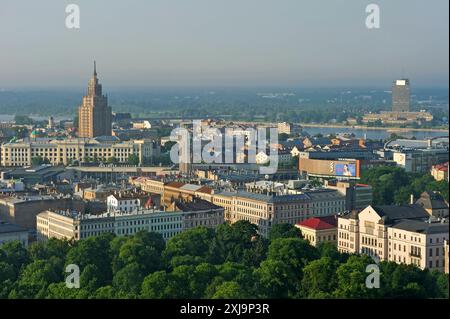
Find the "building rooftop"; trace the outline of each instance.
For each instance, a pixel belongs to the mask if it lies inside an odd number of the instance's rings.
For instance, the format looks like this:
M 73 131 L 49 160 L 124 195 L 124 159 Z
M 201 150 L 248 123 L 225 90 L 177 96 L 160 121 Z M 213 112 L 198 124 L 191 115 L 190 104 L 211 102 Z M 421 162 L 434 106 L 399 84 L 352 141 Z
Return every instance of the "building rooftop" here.
M 326 216 L 322 217 L 318 217 L 310 218 L 296 224 L 299 226 L 305 227 L 317 230 L 332 229 L 337 227 L 337 216 Z
M 178 188 L 182 189 L 180 190 L 192 191 L 193 191 L 193 192 L 198 190 L 203 187 L 200 185 L 190 184 L 186 184 Z
M 447 163 L 444 163 L 433 165 L 433 168 L 440 171 L 448 171 L 448 168 L 449 162 L 445 162 Z
M 432 234 L 449 233 L 449 223 L 430 223 L 422 221 L 412 220 L 401 220 L 393 225 L 392 227 L 398 229 L 419 233 L 426 234 Z
M 374 206 L 373 209 L 382 217 L 386 217 L 393 221 L 403 219 L 423 219 L 431 217 L 423 208 L 417 205 L 386 205 L 384 206 Z
M 0 234 L 12 233 L 21 232 L 25 232 L 29 231 L 25 228 L 14 224 L 7 223 L 0 221 Z
M 439 193 L 435 192 L 429 192 L 427 191 L 422 193 L 420 198 L 416 201 L 416 204 L 426 209 L 448 209 L 449 207 L 442 196 Z
M 166 187 L 181 188 L 184 184 L 185 186 L 185 183 L 174 181 L 175 182 L 170 182 L 165 185 Z
M 255 193 L 243 191 L 231 192 L 227 191 L 223 191 L 217 194 L 231 197 L 235 196 L 236 197 L 246 198 L 250 200 L 260 201 L 268 203 L 284 203 L 309 200 L 312 198 L 305 194 L 280 195 L 271 195 Z
M 175 202 L 176 208 L 184 212 L 190 212 L 208 210 L 221 209 L 221 207 L 211 203 L 211 202 L 204 200 L 196 198 L 192 201 L 177 201 Z
M 167 212 L 158 210 L 150 209 L 142 209 L 140 210 L 136 210 L 129 212 L 123 212 L 119 211 L 113 212 L 107 212 L 100 214 L 85 214 L 78 211 L 72 211 L 56 210 L 58 211 L 48 210 L 37 215 L 40 216 L 45 216 L 51 213 L 55 214 L 76 220 L 93 220 L 91 221 L 106 219 L 111 219 L 119 217 L 144 216 L 154 216 L 162 214 L 180 214 L 184 213 L 180 211 L 171 212 Z
M 58 198 L 53 196 L 47 195 L 21 195 L 19 196 L 8 196 L 0 197 L 0 201 L 4 201 L 4 202 L 13 204 L 17 204 L 25 202 L 35 201 L 50 200 L 54 200 Z
M 397 148 L 418 149 L 427 149 L 429 146 L 429 140 L 422 140 L 402 139 L 398 139 L 394 141 L 393 141 L 387 144 L 391 147 Z M 431 146 L 435 147 L 440 144 L 445 143 L 449 144 L 448 143 L 448 137 L 444 138 L 438 138 L 434 140 L 431 141 Z
M 120 201 L 121 200 L 140 199 L 145 198 L 143 197 L 148 197 L 148 194 L 139 192 L 127 191 L 120 191 L 115 193 L 108 196 L 112 196 L 115 198 Z

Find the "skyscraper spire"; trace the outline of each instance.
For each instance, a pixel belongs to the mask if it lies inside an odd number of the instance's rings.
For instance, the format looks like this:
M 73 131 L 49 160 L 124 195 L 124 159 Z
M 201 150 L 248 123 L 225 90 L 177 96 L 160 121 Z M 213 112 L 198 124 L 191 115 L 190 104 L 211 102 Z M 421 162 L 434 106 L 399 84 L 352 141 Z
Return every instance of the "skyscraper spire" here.
M 101 85 L 98 80 L 97 75 L 96 66 L 96 62 L 94 59 L 94 71 L 92 76 L 90 80 L 89 79 L 88 90 L 88 95 L 91 96 L 101 96 L 102 94 L 102 89 Z

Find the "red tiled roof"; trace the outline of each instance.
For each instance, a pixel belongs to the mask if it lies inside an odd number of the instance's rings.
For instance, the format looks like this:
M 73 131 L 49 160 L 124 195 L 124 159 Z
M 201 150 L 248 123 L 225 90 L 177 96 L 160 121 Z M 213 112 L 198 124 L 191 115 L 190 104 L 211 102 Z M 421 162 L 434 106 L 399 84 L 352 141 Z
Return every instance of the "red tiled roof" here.
M 301 222 L 297 223 L 297 225 L 317 230 L 329 229 L 334 228 L 337 226 L 337 218 L 334 216 L 327 216 L 323 217 L 318 217 L 310 218 Z
M 447 162 L 445 163 L 437 164 L 433 166 L 436 169 L 442 171 L 448 171 L 448 165 L 449 163 Z

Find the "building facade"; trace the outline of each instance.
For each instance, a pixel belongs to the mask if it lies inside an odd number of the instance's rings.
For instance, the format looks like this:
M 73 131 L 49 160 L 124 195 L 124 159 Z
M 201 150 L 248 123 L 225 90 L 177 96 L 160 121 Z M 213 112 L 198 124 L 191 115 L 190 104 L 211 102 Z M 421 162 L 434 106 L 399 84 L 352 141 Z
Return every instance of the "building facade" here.
M 449 182 L 448 167 L 449 162 L 446 162 L 444 163 L 433 165 L 430 172 L 433 177 L 436 181 L 440 181 L 443 180 Z
M 160 150 L 159 146 L 153 141 L 147 140 L 121 141 L 115 138 L 77 138 L 61 140 L 55 139 L 46 139 L 26 139 L 4 144 L 2 146 L 2 150 L 1 164 L 4 166 L 28 166 L 32 165 L 32 159 L 39 156 L 47 160 L 53 165 L 69 165 L 75 161 L 82 162 L 88 162 L 96 160 L 106 161 L 111 158 L 115 159 L 118 163 L 127 163 L 131 155 L 136 155 L 141 164 L 155 156 L 159 156 Z
M 408 79 L 395 80 L 392 86 L 392 108 L 393 112 L 408 112 L 410 109 L 410 84 Z
M 295 226 L 300 229 L 302 235 L 305 240 L 309 241 L 310 245 L 317 246 L 321 243 L 327 242 L 336 245 L 337 241 L 337 215 L 333 215 L 335 216 L 317 217 L 311 218 L 298 223 Z
M 293 132 L 293 124 L 288 122 L 281 122 L 277 124 L 278 134 L 284 134 L 291 135 Z
M 272 195 L 253 193 L 241 191 L 235 192 L 220 192 L 212 195 L 211 201 L 216 205 L 223 207 L 225 210 L 225 220 L 232 223 L 241 220 L 246 220 L 258 226 L 259 231 L 262 236 L 267 236 L 273 224 L 286 223 L 294 225 L 299 222 L 312 217 L 327 216 L 333 215 L 345 211 L 345 197 L 335 190 L 318 190 L 292 195 Z
M 50 238 L 69 239 L 78 240 L 99 235 L 103 233 L 113 233 L 119 236 L 124 236 L 133 235 L 140 231 L 156 232 L 161 234 L 164 239 L 167 240 L 179 233 L 190 228 L 201 226 L 212 228 L 216 227 L 224 221 L 223 216 L 223 209 L 188 211 L 190 212 L 180 211 L 168 212 L 149 209 L 143 209 L 130 212 L 121 212 L 105 213 L 98 215 L 82 214 L 78 212 L 70 211 L 45 211 L 39 214 L 36 220 L 37 238 L 42 241 Z
M 369 206 L 360 212 L 354 211 L 347 215 L 338 218 L 338 238 L 337 247 L 340 252 L 366 254 L 377 260 L 409 264 L 413 264 L 423 269 L 428 268 L 432 270 L 444 271 L 445 263 L 445 251 L 444 242 L 449 238 L 449 225 L 445 220 L 441 221 L 431 222 L 429 213 L 418 205 L 410 205 L 408 206 L 383 206 L 375 207 Z
M 50 209 L 57 209 L 61 210 L 70 209 L 76 209 L 83 212 L 87 205 L 82 201 L 66 197 L 42 196 L 19 196 L 8 196 L 0 197 L 0 219 L 7 222 L 29 229 L 34 229 L 36 226 L 36 216 L 41 212 Z
M 445 265 L 445 241 L 448 240 L 449 232 L 449 227 L 448 223 L 431 223 L 420 221 L 406 220 L 397 223 L 388 228 L 388 260 L 393 261 L 398 263 L 413 264 L 422 269 L 426 268 L 433 270 L 444 271 Z

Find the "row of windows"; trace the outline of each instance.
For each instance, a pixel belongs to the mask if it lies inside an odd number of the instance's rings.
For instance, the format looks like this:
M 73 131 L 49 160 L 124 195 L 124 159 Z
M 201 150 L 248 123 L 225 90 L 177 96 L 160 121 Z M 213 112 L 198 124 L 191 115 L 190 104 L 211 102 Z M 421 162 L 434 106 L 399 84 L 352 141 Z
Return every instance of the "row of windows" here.
M 364 236 L 362 236 L 362 244 L 373 246 L 377 247 L 377 239 Z
M 352 249 L 354 249 L 354 244 L 350 242 L 351 243 L 343 241 L 338 241 L 338 246 L 340 247 L 344 247 Z
M 171 237 L 181 232 L 180 228 L 181 228 L 181 225 L 177 225 L 180 227 L 173 227 L 174 225 L 168 225 L 172 227 L 151 227 L 148 228 L 144 227 L 128 228 L 122 229 L 118 229 L 117 234 L 120 235 L 130 235 L 134 234 L 139 231 L 146 231 L 144 230 L 153 231 L 164 231 L 160 234 L 162 234 L 164 239 L 170 238 Z M 99 235 L 106 232 L 110 232 L 107 230 L 105 231 L 95 231 L 85 232 L 81 233 L 81 239 Z
M 335 241 L 336 239 L 336 235 L 329 235 L 325 236 L 317 236 L 317 243 L 318 243 L 325 241 Z M 310 242 L 314 242 L 315 240 L 315 236 L 310 235 L 306 235 L 305 238 L 306 239 L 310 241 Z

